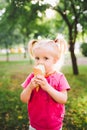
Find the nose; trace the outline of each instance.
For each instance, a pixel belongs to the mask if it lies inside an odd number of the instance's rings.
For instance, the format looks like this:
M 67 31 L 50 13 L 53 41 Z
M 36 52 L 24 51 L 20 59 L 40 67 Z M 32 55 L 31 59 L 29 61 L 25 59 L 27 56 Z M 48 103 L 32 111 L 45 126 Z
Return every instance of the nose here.
M 38 63 L 39 64 L 44 64 L 44 62 L 41 58 Z

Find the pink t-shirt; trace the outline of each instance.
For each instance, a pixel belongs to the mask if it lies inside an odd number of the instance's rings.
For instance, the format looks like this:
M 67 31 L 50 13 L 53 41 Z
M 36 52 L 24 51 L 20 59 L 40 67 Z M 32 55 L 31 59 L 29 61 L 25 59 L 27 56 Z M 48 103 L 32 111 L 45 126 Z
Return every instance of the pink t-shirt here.
M 57 102 L 46 92 L 40 88 L 38 92 L 36 92 L 36 89 L 32 91 L 31 97 L 28 103 L 28 113 L 29 119 L 31 126 L 35 128 L 37 130 L 60 130 L 60 129 L 62 126 L 63 121 L 65 112 L 65 108 L 64 104 L 61 104 Z M 55 73 L 48 76 L 46 79 L 51 86 L 55 89 L 59 91 L 68 90 L 70 89 L 70 87 L 65 77 L 62 73 Z M 27 78 L 22 85 L 25 89 L 29 83 L 34 76 L 32 72 Z

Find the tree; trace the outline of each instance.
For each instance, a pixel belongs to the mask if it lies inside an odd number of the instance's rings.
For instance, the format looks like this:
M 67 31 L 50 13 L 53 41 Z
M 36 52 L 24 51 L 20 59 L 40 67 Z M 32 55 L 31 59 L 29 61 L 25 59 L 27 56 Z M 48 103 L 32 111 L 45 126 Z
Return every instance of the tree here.
M 39 35 L 38 31 L 37 31 L 39 27 L 38 24 L 38 19 L 42 19 L 38 16 L 38 11 L 42 11 L 46 9 L 46 6 L 41 5 L 40 7 L 39 2 L 35 3 L 35 5 L 32 1 L 24 0 L 26 1 L 19 0 L 21 1 L 17 0 L 14 0 L 6 2 L 8 3 L 6 7 L 5 8 L 5 13 L 1 16 L 0 27 L 1 27 L 0 30 L 0 34 L 4 36 L 0 38 L 2 39 L 2 41 L 4 37 L 5 38 L 7 39 L 5 39 L 6 41 L 9 39 L 6 38 L 7 36 L 10 32 L 15 32 L 13 31 L 17 29 L 17 27 L 20 31 L 19 37 L 21 33 L 22 37 L 22 43 L 24 43 L 24 47 L 26 47 L 26 41 L 27 43 L 32 33 L 33 35 L 33 37 L 37 37 Z M 5 32 L 1 31 L 3 30 L 7 30 Z M 10 44 L 7 42 L 5 42 L 5 44 Z M 11 35 L 15 33 L 11 33 L 10 35 Z M 4 7 L 3 5 L 3 7 L 2 10 Z M 4 3 L 6 3 L 5 1 Z M 1 43 L 2 45 L 2 42 Z
M 32 1 L 26 0 L 11 0 L 13 1 L 8 1 L 8 5 L 6 8 L 6 10 L 0 22 L 0 30 L 2 30 L 1 27 L 5 25 L 6 27 L 7 32 L 12 32 L 13 29 L 13 31 L 17 28 L 19 28 L 20 32 L 21 33 L 23 37 L 23 41 L 27 41 L 31 36 L 35 38 L 36 38 L 40 35 L 43 36 L 43 35 L 47 36 L 48 32 L 50 35 L 52 31 L 57 33 L 57 29 L 55 28 L 59 28 L 59 21 L 60 17 L 53 19 L 52 19 L 48 21 L 45 18 L 45 22 L 43 19 L 44 19 L 44 15 L 43 15 L 45 10 L 50 8 L 56 11 L 60 15 L 62 19 L 62 23 L 65 25 L 66 23 L 66 27 L 64 28 L 63 26 L 63 31 L 67 26 L 68 34 L 67 32 L 68 38 L 69 48 L 71 56 L 73 71 L 74 74 L 76 75 L 80 74 L 79 73 L 77 62 L 77 59 L 75 55 L 74 50 L 76 39 L 78 35 L 78 25 L 81 25 L 83 28 L 84 33 L 86 30 L 87 21 L 86 23 L 87 15 L 86 11 L 87 7 L 86 0 L 66 0 L 68 1 L 62 0 L 54 6 L 47 4 L 44 3 L 44 0 L 30 0 Z M 38 13 L 40 12 L 42 15 L 42 17 L 39 17 Z M 50 23 L 54 21 L 54 25 Z M 52 29 L 50 25 L 52 25 L 53 29 Z M 2 23 L 4 23 L 3 20 L 5 21 L 5 24 Z M 63 25 L 60 25 L 60 29 L 61 27 Z
M 50 5 L 49 8 L 51 8 L 60 14 L 63 19 L 65 22 L 67 26 L 68 30 L 68 38 L 69 38 L 68 42 L 70 47 L 69 48 L 71 55 L 72 65 L 73 69 L 73 73 L 76 75 L 80 74 L 79 73 L 77 63 L 77 61 L 74 51 L 75 44 L 78 33 L 78 24 L 84 23 L 83 22 L 82 23 L 84 17 L 84 13 L 86 10 L 87 9 L 86 6 L 87 5 L 85 0 L 76 0 L 78 1 L 74 0 L 70 0 L 64 1 L 66 0 L 61 0 L 57 5 L 53 7 L 54 6 Z M 85 21 L 84 21 L 85 23 L 87 22 Z M 84 25 L 86 24 L 82 24 Z
M 33 16 L 32 20 L 38 16 L 37 13 L 39 11 L 43 12 L 43 11 L 47 9 L 45 8 L 50 8 L 54 10 L 58 13 L 61 14 L 59 15 L 63 18 L 63 22 L 64 20 L 66 25 L 67 25 L 68 31 L 68 38 L 69 48 L 71 56 L 73 71 L 74 74 L 77 75 L 79 74 L 79 72 L 78 68 L 76 54 L 75 56 L 74 49 L 75 45 L 77 36 L 78 36 L 78 25 L 82 25 L 83 27 L 84 32 L 85 30 L 86 22 L 85 20 L 83 23 L 84 18 L 86 20 L 87 16 L 86 14 L 85 16 L 86 8 L 87 10 L 86 6 L 87 8 L 86 0 L 70 0 L 64 1 L 66 0 L 62 0 L 58 3 L 54 5 L 56 6 L 52 6 L 52 4 L 49 6 L 48 4 L 44 4 L 44 1 L 43 0 L 37 1 L 39 0 L 36 0 L 36 3 L 34 3 L 35 5 L 30 6 L 33 7 L 31 13 L 31 15 L 32 13 L 34 17 Z M 34 26 L 35 24 L 33 23 L 34 29 L 37 28 Z M 31 26 L 29 28 L 29 24 L 28 26 L 28 30 Z M 38 35 L 38 30 L 37 33 Z M 35 16 L 34 14 L 35 12 Z M 27 30 L 26 32 L 28 32 Z M 38 10 L 35 10 L 36 9 Z
M 7 56 L 6 60 L 9 61 L 9 54 L 8 50 L 11 45 L 14 44 L 19 43 L 21 35 L 19 34 L 17 28 L 15 28 L 16 24 L 14 23 L 16 23 L 16 19 L 14 15 L 12 16 L 9 12 L 13 11 L 14 8 L 11 8 L 13 7 L 9 5 L 12 4 L 6 1 L 2 2 L 1 3 L 2 6 L 0 7 L 3 11 L 4 8 L 4 12 L 3 13 L 0 17 L 1 21 L 0 19 L 0 46 L 4 46 L 2 47 L 6 48 L 6 54 Z

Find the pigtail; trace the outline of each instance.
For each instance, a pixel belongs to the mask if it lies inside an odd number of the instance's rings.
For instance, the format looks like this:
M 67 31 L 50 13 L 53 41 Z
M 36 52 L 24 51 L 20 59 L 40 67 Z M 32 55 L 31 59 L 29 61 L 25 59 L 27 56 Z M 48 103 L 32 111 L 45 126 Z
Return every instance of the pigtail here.
M 54 41 L 56 44 L 57 44 L 60 55 L 60 56 L 64 54 L 66 52 L 67 46 L 66 41 L 62 35 L 60 34 L 58 34 L 58 35 Z
M 37 40 L 31 40 L 28 44 L 28 51 L 31 57 L 33 57 L 33 48 L 34 46 L 37 42 Z
M 60 71 L 61 68 L 64 63 L 64 53 L 66 52 L 67 46 L 66 41 L 62 35 L 60 34 L 58 34 L 58 35 L 54 41 L 54 42 L 57 46 L 57 50 L 59 50 L 57 52 L 58 56 L 58 60 L 54 67 L 54 68 L 56 71 Z

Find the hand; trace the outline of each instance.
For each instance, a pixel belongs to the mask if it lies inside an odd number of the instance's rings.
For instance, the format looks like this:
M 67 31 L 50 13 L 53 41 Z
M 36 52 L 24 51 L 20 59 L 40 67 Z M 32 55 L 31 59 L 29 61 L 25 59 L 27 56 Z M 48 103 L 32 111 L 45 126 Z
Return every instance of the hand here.
M 35 77 L 31 79 L 31 81 L 29 85 L 31 90 L 35 89 L 38 85 L 36 81 L 36 75 Z
M 34 80 L 36 84 L 40 85 L 41 88 L 46 91 L 49 86 L 48 82 L 47 81 L 44 77 L 45 76 L 39 75 L 38 74 Z

